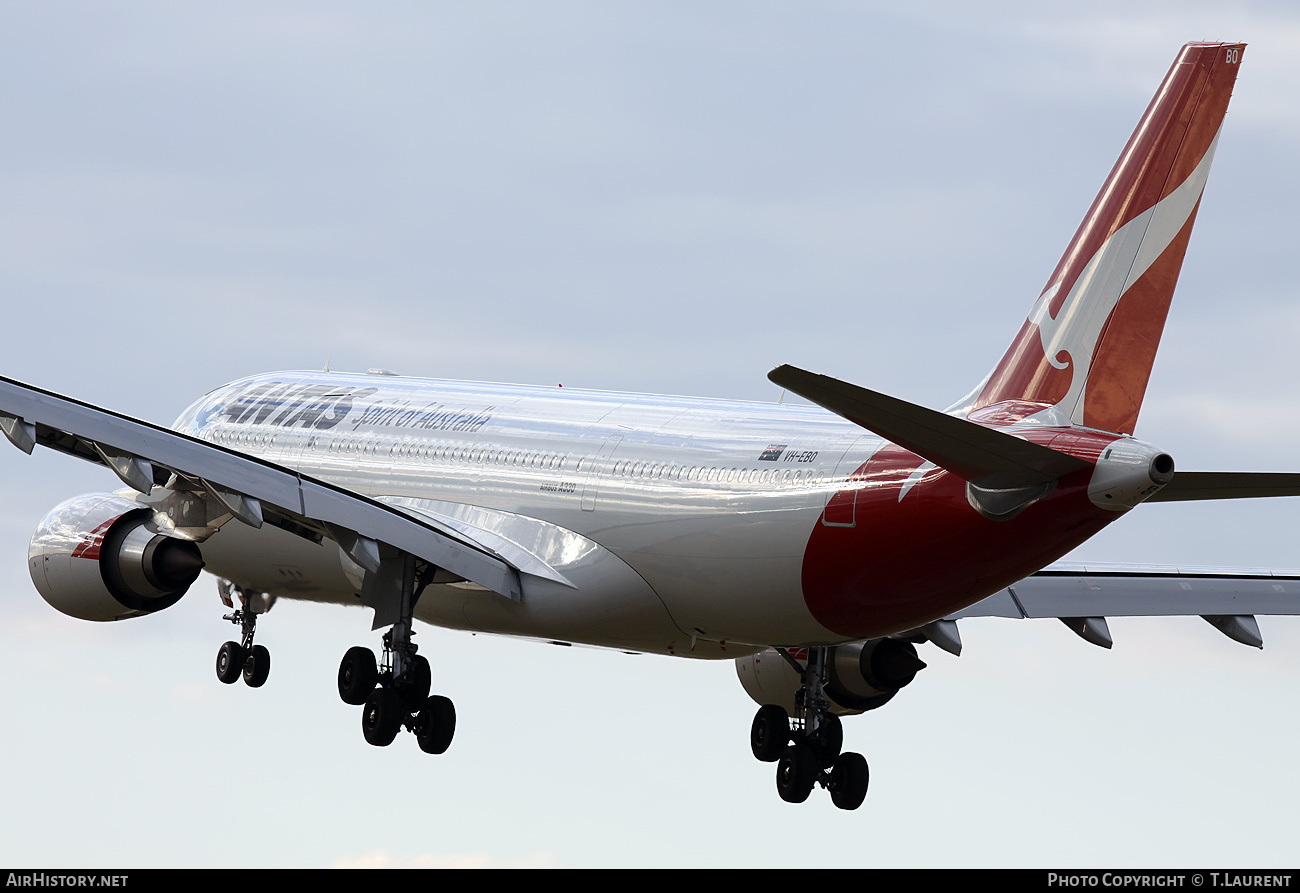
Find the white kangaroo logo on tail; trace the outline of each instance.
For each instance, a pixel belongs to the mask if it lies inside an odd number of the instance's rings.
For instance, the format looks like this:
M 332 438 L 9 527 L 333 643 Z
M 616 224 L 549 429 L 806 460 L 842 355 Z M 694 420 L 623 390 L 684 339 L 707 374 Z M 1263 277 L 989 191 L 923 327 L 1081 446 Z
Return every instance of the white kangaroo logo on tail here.
M 1077 425 L 1083 422 L 1083 395 L 1093 356 L 1104 325 L 1121 298 L 1160 256 L 1183 228 L 1199 200 L 1208 176 L 1218 139 L 1217 132 L 1202 160 L 1184 182 L 1162 200 L 1122 226 L 1110 236 L 1082 270 L 1056 316 L 1050 315 L 1050 306 L 1061 286 L 1061 281 L 1053 282 L 1037 300 L 1027 319 L 1037 326 L 1046 358 L 1054 368 L 1063 369 L 1073 363 L 1074 369 L 1069 390 L 1059 404 Z M 1057 360 L 1062 351 L 1068 353 L 1069 360 Z

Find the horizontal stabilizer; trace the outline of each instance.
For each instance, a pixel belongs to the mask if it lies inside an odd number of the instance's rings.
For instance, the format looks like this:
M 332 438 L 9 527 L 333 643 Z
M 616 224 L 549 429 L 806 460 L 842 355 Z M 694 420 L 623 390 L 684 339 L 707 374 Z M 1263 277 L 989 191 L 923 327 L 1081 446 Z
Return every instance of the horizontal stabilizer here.
M 1210 472 L 1187 472 L 1179 471 L 1170 483 L 1149 498 L 1147 502 L 1189 501 L 1222 499 L 1300 496 L 1300 473 Z
M 784 364 L 768 373 L 769 380 L 922 457 L 968 481 L 994 482 L 1002 486 L 1025 485 L 1055 480 L 1071 472 L 1091 467 L 1086 461 L 979 424 L 875 392 L 829 377 Z

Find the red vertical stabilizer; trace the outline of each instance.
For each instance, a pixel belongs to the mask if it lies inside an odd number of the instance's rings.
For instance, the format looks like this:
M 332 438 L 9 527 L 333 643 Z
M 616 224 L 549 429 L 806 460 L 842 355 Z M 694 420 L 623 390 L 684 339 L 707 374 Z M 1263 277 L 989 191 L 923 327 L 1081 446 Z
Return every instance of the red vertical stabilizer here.
M 1117 433 L 1133 432 L 1245 44 L 1191 43 L 1182 48 L 1016 338 L 990 376 L 972 407 L 976 411 L 1011 401 L 1010 413 L 986 410 L 981 416 L 1022 415 L 1037 407 L 1054 406 L 1075 424 Z

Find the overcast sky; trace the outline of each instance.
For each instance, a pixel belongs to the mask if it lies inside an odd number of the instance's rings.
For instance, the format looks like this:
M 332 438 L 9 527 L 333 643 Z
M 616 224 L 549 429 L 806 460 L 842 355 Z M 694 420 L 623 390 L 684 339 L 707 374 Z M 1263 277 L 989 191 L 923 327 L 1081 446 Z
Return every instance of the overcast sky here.
M 1249 42 L 1137 433 L 1194 470 L 1300 470 L 1300 399 L 1296 394 L 1300 16 L 1286 3 L 1020 3 L 696 2 L 230 3 L 0 4 L 0 292 L 6 323 L 0 373 L 163 424 L 208 389 L 245 374 L 284 368 L 393 369 L 405 374 L 774 400 L 765 372 L 787 361 L 941 409 L 972 387 L 1008 345 L 1179 47 L 1190 39 Z M 258 627 L 274 663 L 265 689 L 220 686 L 212 670 L 217 647 L 234 633 L 206 576 L 174 609 L 102 627 L 58 615 L 34 592 L 25 567 L 27 537 L 44 512 L 71 495 L 119 486 L 109 473 L 57 454 L 0 452 L 0 614 L 1 864 L 51 866 L 611 865 L 654 866 L 1128 865 L 1277 866 L 1295 862 L 1293 803 L 1300 794 L 1300 620 L 1262 618 L 1263 653 L 1232 643 L 1199 618 L 1112 621 L 1113 652 L 1090 646 L 1055 622 L 966 621 L 961 659 L 923 646 L 930 668 L 883 710 L 845 721 L 846 745 L 870 760 L 872 789 L 857 813 L 837 811 L 820 790 L 804 806 L 785 805 L 746 742 L 754 709 L 729 664 L 606 653 L 421 628 L 436 686 L 457 703 L 459 733 L 444 757 L 422 755 L 408 734 L 382 751 L 363 742 L 357 710 L 338 701 L 333 678 L 346 647 L 377 643 L 367 611 L 280 602 Z M 1085 560 L 1300 567 L 1300 501 L 1147 506 L 1072 555 Z

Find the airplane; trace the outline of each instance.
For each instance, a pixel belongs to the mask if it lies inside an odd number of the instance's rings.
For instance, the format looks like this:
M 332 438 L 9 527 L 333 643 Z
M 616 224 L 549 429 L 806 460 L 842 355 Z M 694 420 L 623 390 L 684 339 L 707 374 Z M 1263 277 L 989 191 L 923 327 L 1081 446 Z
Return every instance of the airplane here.
M 1300 495 L 1300 475 L 1177 471 L 1171 454 L 1133 437 L 1139 411 L 1245 44 L 1194 42 L 1183 47 L 1028 316 L 990 375 L 942 413 L 789 365 L 768 377 L 813 406 L 409 378 L 388 373 L 284 372 L 251 376 L 206 393 L 165 428 L 12 380 L 0 378 L 0 432 L 28 454 L 39 444 L 107 467 L 124 489 L 73 497 L 50 510 L 30 539 L 29 570 L 37 590 L 55 609 L 78 619 L 112 622 L 173 606 L 207 570 L 240 633 L 217 650 L 217 678 L 258 688 L 270 678 L 270 652 L 255 640 L 258 620 L 281 598 L 364 606 L 373 611 L 372 630 L 384 629 L 381 654 L 359 645 L 345 652 L 336 679 L 341 700 L 359 708 L 365 740 L 386 747 L 405 729 L 431 755 L 447 751 L 456 731 L 455 705 L 432 691 L 432 670 L 415 641 L 417 620 L 433 626 L 708 660 L 734 660 L 743 689 L 760 705 L 749 732 L 753 755 L 775 765 L 778 794 L 801 803 L 820 785 L 843 810 L 861 806 L 870 782 L 865 757 L 843 749 L 842 717 L 883 707 L 924 668 L 918 644 L 960 652 L 959 621 L 985 616 L 1056 617 L 1089 642 L 1109 648 L 1108 615 L 1201 615 L 1237 642 L 1261 646 L 1256 614 L 1300 614 L 1300 573 L 1061 563 L 1069 551 L 1144 502 Z

